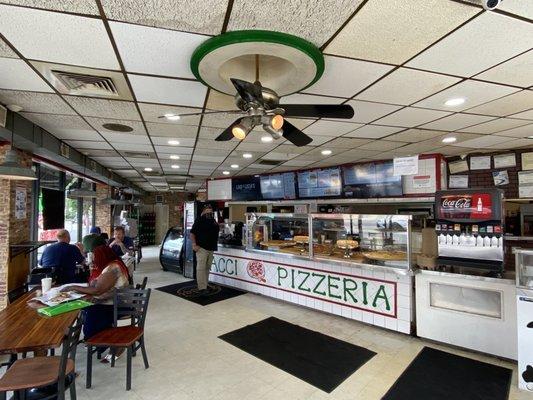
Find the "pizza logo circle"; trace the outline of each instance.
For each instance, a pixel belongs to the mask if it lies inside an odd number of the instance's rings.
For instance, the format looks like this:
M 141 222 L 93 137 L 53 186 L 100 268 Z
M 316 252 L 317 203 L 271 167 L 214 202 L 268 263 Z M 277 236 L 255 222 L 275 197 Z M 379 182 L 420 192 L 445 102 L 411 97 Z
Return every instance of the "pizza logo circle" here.
M 265 269 L 262 262 L 260 261 L 249 261 L 247 265 L 247 272 L 250 277 L 259 281 L 260 282 L 264 283 L 266 282 L 265 275 Z

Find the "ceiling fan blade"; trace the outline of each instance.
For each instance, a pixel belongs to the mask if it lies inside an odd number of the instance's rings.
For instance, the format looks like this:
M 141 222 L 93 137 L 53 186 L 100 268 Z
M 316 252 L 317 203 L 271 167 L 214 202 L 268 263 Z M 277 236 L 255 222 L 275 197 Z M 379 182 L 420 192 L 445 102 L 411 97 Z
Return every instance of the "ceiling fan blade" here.
M 232 131 L 232 128 L 236 125 L 240 123 L 244 118 L 243 116 L 235 121 L 227 128 L 217 137 L 216 136 L 215 141 L 228 141 L 234 138 Z
M 242 80 L 234 78 L 229 78 L 235 87 L 237 91 L 240 96 L 246 103 L 253 102 L 257 103 L 261 105 L 263 104 L 262 90 L 260 85 L 252 83 Z
M 285 110 L 284 116 L 289 117 L 300 117 L 323 118 L 332 118 L 351 119 L 354 115 L 354 110 L 352 106 L 347 104 L 341 105 L 324 105 L 316 104 L 318 105 L 298 104 L 288 104 L 279 106 Z
M 175 116 L 183 117 L 192 116 L 203 115 L 223 113 L 230 114 L 239 113 L 243 113 L 243 111 L 241 110 L 227 110 L 225 111 L 209 111 L 193 113 L 189 113 L 175 114 Z M 162 115 L 157 117 L 160 119 L 165 118 L 168 118 L 164 115 Z
M 301 131 L 293 125 L 286 120 L 285 119 L 283 126 L 283 137 L 291 142 L 295 145 L 299 147 L 304 146 L 312 142 L 313 139 Z

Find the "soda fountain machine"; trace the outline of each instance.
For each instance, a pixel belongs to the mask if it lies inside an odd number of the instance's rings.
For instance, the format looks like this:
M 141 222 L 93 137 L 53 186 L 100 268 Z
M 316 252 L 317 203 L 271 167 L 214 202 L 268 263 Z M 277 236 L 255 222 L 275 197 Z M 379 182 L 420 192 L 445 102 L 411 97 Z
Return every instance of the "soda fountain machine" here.
M 438 240 L 438 254 L 437 265 L 474 268 L 492 271 L 499 273 L 503 272 L 504 253 L 503 234 L 504 221 L 503 216 L 503 192 L 499 189 L 465 189 L 463 190 L 450 190 L 437 192 L 435 197 L 436 217 L 436 228 Z

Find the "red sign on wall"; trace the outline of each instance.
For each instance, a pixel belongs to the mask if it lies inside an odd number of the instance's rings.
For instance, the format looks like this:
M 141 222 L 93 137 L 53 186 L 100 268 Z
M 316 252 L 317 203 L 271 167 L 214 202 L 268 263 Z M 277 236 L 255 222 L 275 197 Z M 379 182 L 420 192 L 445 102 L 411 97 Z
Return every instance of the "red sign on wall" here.
M 447 219 L 469 219 L 488 220 L 493 218 L 493 207 L 491 194 L 487 193 L 473 193 L 471 194 L 461 194 L 445 195 L 440 198 L 439 211 L 440 218 Z

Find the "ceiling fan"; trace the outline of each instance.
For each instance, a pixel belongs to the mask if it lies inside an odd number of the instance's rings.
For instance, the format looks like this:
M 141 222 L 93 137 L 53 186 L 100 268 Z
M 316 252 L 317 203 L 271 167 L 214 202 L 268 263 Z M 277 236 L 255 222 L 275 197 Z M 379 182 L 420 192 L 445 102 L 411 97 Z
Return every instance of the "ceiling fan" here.
M 217 137 L 215 141 L 227 141 L 234 138 L 242 140 L 257 126 L 262 125 L 263 129 L 275 139 L 283 137 L 297 146 L 304 146 L 312 142 L 311 138 L 285 119 L 287 117 L 351 119 L 355 114 L 352 106 L 346 104 L 342 105 L 304 104 L 279 104 L 280 97 L 272 89 L 262 86 L 259 80 L 259 55 L 255 55 L 256 72 L 256 79 L 254 83 L 234 78 L 229 78 L 236 89 L 235 102 L 239 110 L 221 111 L 212 111 L 174 115 L 167 114 L 158 118 L 180 119 L 187 116 L 223 113 L 232 114 L 244 114 L 237 119 Z

